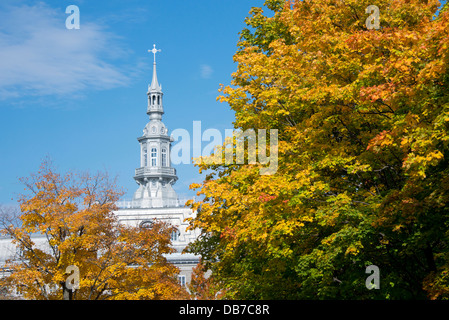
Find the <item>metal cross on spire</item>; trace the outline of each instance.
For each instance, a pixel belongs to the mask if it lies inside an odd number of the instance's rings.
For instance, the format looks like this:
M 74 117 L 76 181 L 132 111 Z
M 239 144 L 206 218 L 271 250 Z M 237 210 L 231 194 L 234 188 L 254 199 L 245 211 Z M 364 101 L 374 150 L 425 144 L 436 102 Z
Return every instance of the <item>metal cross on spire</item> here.
M 157 52 L 161 52 L 161 51 L 160 49 L 156 49 L 156 45 L 154 43 L 153 48 L 152 50 L 148 50 L 148 52 L 152 52 L 154 55 L 154 63 L 156 63 L 156 54 Z

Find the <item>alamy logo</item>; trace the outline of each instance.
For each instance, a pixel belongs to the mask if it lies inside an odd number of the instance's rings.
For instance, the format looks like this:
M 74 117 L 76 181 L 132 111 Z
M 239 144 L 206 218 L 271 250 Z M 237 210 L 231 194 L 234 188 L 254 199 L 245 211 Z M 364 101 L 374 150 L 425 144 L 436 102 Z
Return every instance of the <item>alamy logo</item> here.
M 79 289 L 80 276 L 80 272 L 78 267 L 75 265 L 71 265 L 66 268 L 65 273 L 69 275 L 66 280 L 65 285 L 67 289 L 72 291 L 73 292 L 77 289 Z
M 203 161 L 208 164 L 221 164 L 225 165 L 236 164 L 261 164 L 265 166 L 259 170 L 261 175 L 270 175 L 277 172 L 278 164 L 278 129 L 270 129 L 269 132 L 265 129 L 248 129 L 244 131 L 225 129 L 225 140 L 223 140 L 223 135 L 219 130 L 210 128 L 202 132 L 201 127 L 201 121 L 193 121 L 193 133 L 191 137 L 189 132 L 185 129 L 180 128 L 173 130 L 171 135 L 177 143 L 172 147 L 170 156 L 173 164 L 191 164 L 191 145 L 192 147 L 192 157 L 195 158 L 203 157 Z M 202 145 L 205 141 L 209 143 L 203 147 Z M 269 134 L 269 143 L 267 140 L 267 133 Z M 267 151 L 267 144 L 270 145 Z
M 376 29 L 376 30 L 380 29 L 380 11 L 378 6 L 374 5 L 370 5 L 366 8 L 365 13 L 370 14 L 366 20 L 365 23 L 366 27 L 370 30 L 372 29 Z
M 371 265 L 366 267 L 365 273 L 370 274 L 372 274 L 366 278 L 365 284 L 366 288 L 370 290 L 375 289 L 380 289 L 380 274 L 379 267 L 375 265 Z
M 71 29 L 80 29 L 80 11 L 78 6 L 74 5 L 69 5 L 66 9 L 66 14 L 71 14 L 67 17 L 66 22 L 66 28 L 70 30 Z

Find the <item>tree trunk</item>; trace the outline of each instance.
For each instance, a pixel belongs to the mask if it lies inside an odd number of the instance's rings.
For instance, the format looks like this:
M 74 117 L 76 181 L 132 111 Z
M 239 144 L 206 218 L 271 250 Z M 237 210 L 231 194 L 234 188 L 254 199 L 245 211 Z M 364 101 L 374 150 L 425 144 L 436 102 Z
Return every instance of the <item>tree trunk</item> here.
M 67 288 L 65 284 L 65 281 L 62 285 L 63 289 L 63 299 L 66 300 L 73 300 L 73 294 L 72 290 Z
M 435 271 L 437 270 L 435 261 L 433 255 L 432 249 L 429 243 L 427 243 L 427 247 L 424 249 L 424 253 L 426 258 L 429 270 L 430 271 Z

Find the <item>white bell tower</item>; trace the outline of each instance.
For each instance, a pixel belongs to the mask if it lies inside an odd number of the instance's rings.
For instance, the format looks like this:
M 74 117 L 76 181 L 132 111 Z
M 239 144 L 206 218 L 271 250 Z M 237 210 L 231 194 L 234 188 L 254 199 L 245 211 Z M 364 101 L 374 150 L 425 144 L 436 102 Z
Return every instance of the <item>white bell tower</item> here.
M 171 167 L 170 155 L 171 143 L 172 141 L 164 124 L 161 120 L 164 113 L 163 104 L 163 97 L 162 86 L 158 83 L 156 67 L 156 53 L 161 51 L 154 45 L 153 49 L 148 51 L 154 53 L 153 74 L 152 81 L 148 88 L 148 101 L 147 112 L 150 120 L 143 130 L 143 136 L 138 138 L 141 148 L 140 167 L 136 169 L 134 178 L 139 186 L 133 197 L 134 206 L 142 208 L 175 207 L 179 205 L 178 197 L 172 186 L 177 180 L 176 170 Z
M 197 214 L 184 205 L 184 201 L 180 201 L 172 186 L 177 180 L 176 170 L 171 167 L 170 153 L 172 140 L 168 134 L 168 131 L 161 119 L 164 113 L 162 88 L 158 82 L 156 68 L 156 53 L 160 52 L 155 45 L 153 49 L 148 51 L 154 54 L 153 75 L 152 81 L 148 88 L 148 100 L 147 113 L 150 119 L 143 131 L 143 135 L 138 138 L 140 145 L 140 167 L 136 168 L 134 178 L 139 186 L 131 201 L 122 201 L 117 203 L 118 209 L 115 213 L 122 224 L 134 226 L 150 226 L 155 219 L 166 222 L 176 227 L 177 231 L 172 233 L 171 237 L 172 245 L 176 252 L 166 255 L 167 260 L 172 263 L 180 269 L 180 283 L 190 283 L 192 268 L 198 264 L 199 257 L 189 253 L 182 253 L 183 249 L 191 242 L 195 240 L 200 234 L 199 230 L 187 230 L 189 224 L 186 218 L 194 218 Z

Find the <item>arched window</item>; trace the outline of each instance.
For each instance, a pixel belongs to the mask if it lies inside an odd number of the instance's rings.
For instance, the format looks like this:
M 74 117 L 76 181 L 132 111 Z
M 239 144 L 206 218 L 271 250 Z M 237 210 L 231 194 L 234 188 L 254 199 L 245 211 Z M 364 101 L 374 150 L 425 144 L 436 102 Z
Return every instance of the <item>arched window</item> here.
M 147 166 L 148 155 L 147 153 L 147 149 L 146 146 L 143 150 L 143 167 Z
M 151 148 L 151 166 L 157 166 L 157 149 L 155 148 Z
M 153 221 L 144 221 L 140 224 L 140 228 L 146 228 L 151 229 L 153 224 Z
M 166 148 L 162 148 L 161 153 L 161 157 L 162 167 L 166 167 L 167 165 L 167 155 Z
M 158 96 L 157 99 L 157 104 L 160 105 L 160 96 Z
M 153 97 L 152 95 L 153 100 L 152 104 L 155 105 L 156 97 L 154 94 Z

